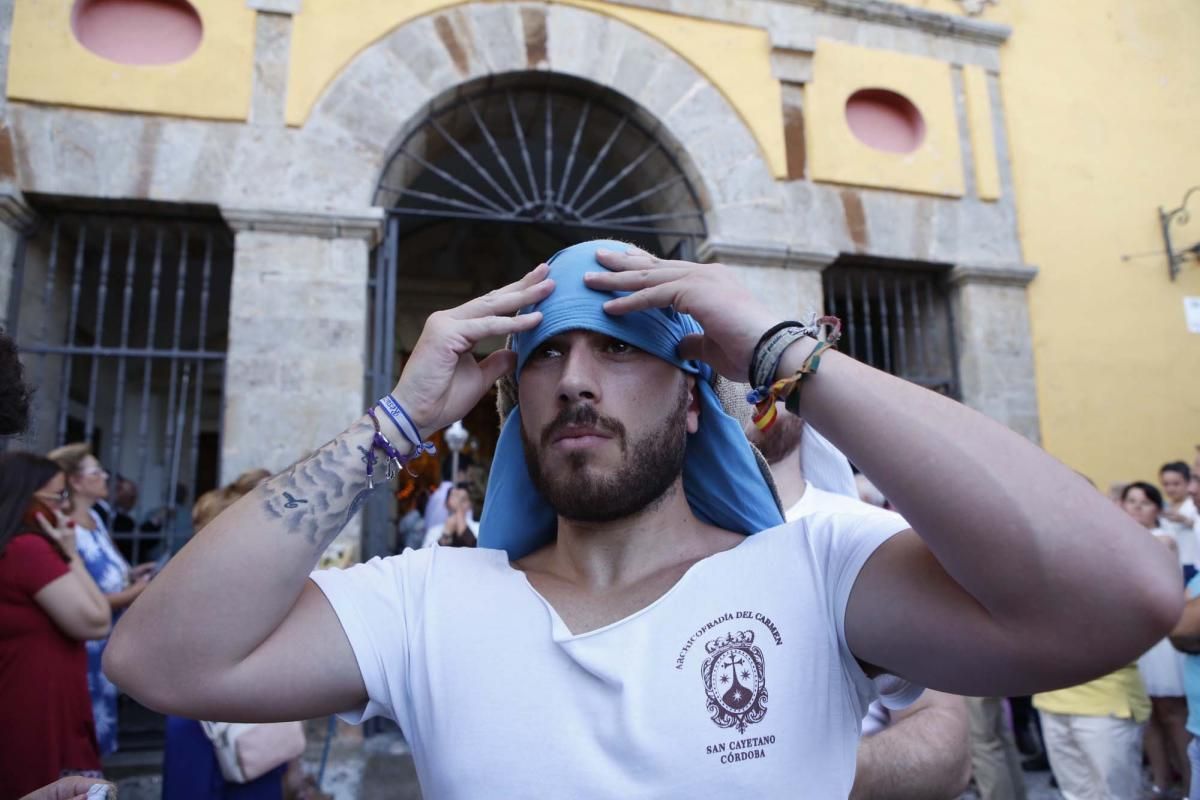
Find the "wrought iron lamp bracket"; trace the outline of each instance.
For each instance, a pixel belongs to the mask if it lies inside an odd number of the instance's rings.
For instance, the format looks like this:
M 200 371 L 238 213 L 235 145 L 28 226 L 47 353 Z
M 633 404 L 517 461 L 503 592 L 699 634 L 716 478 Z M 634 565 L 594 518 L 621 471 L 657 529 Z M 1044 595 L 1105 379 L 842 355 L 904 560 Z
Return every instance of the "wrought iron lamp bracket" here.
M 1193 194 L 1200 192 L 1200 184 L 1187 190 L 1179 207 L 1169 210 L 1159 209 L 1160 223 L 1168 262 L 1169 276 L 1173 282 L 1182 268 L 1182 264 L 1188 253 L 1200 258 L 1200 243 L 1177 252 L 1174 248 L 1171 238 L 1170 228 L 1172 224 L 1185 225 L 1190 221 L 1190 213 L 1187 208 L 1188 202 Z

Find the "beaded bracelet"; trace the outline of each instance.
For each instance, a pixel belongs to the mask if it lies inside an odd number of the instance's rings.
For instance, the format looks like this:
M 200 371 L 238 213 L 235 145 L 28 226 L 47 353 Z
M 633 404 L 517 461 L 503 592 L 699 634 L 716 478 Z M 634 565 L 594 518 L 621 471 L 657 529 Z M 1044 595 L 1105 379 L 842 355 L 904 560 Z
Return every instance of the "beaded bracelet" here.
M 794 374 L 776 381 L 768 386 L 764 385 L 752 390 L 747 396 L 747 401 L 756 407 L 752 419 L 757 429 L 765 432 L 777 419 L 776 403 L 780 400 L 784 400 L 786 409 L 795 415 L 799 413 L 799 389 L 801 381 L 808 375 L 816 373 L 820 364 L 821 354 L 835 347 L 841 335 L 841 322 L 837 317 L 827 316 L 815 320 L 819 336 L 817 345 Z

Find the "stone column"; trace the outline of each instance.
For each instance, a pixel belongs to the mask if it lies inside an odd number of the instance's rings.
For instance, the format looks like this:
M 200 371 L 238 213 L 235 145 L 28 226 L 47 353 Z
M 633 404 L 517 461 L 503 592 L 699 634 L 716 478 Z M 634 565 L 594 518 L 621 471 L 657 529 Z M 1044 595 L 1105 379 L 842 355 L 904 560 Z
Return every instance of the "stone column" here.
M 15 258 L 23 238 L 32 228 L 36 221 L 35 213 L 16 188 L 0 186 L 0 327 L 12 334 L 19 310 L 19 295 L 22 289 L 14 272 Z
M 738 243 L 715 239 L 710 239 L 701 244 L 698 250 L 698 259 L 705 262 L 717 262 L 737 268 L 744 278 L 746 284 L 756 296 L 777 314 L 787 319 L 805 320 L 813 313 L 821 313 L 823 305 L 822 271 L 836 259 L 837 253 L 797 251 L 781 246 Z M 764 330 L 771 323 L 765 321 Z
M 277 472 L 316 449 L 342 431 L 363 412 L 369 254 L 383 227 L 383 210 L 375 208 L 348 211 L 307 211 L 224 208 L 221 212 L 236 233 L 229 325 L 221 463 L 222 483 L 227 483 L 246 469 L 261 467 Z M 356 518 L 339 537 L 353 559 L 361 528 Z
M 963 402 L 1008 426 L 1036 443 L 1040 443 L 1040 428 L 1026 286 L 1036 277 L 1036 269 L 1028 266 L 993 266 L 959 265 L 950 274 L 958 353 L 958 368 Z

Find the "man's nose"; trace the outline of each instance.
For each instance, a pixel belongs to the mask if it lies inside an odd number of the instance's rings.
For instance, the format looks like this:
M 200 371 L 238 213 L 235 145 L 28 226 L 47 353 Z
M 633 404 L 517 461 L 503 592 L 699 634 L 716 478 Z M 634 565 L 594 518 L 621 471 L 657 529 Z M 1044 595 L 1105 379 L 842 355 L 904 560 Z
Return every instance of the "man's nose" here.
M 600 395 L 597 371 L 598 364 L 590 348 L 582 345 L 571 348 L 565 356 L 562 371 L 560 376 L 558 397 L 561 403 L 570 404 L 582 400 L 597 401 Z

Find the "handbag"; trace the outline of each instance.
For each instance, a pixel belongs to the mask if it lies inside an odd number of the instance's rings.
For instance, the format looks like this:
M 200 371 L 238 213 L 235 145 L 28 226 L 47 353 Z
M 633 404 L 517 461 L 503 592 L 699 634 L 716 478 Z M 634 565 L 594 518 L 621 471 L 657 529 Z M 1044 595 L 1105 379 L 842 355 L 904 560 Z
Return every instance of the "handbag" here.
M 227 781 L 240 784 L 255 780 L 275 768 L 301 755 L 304 751 L 306 743 L 302 722 L 266 723 L 234 723 L 202 721 L 201 725 L 206 735 L 212 743 L 222 775 Z

